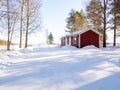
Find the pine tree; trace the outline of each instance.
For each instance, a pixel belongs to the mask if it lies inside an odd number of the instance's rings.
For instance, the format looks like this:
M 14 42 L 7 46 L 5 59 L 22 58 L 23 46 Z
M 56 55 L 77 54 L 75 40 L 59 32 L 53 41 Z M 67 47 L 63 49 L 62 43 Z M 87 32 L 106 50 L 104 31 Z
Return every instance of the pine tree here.
M 90 26 L 94 29 L 100 32 L 101 34 L 102 32 L 102 9 L 100 3 L 99 4 L 98 0 L 91 0 L 89 4 L 86 8 L 87 12 L 87 16 L 88 20 L 89 21 L 91 25 Z
M 120 35 L 120 0 L 114 0 L 114 4 L 115 2 L 114 7 L 115 8 L 114 11 L 115 9 L 114 16 L 115 21 L 116 25 L 116 28 L 118 32 L 119 37 Z M 115 15 L 116 13 L 116 17 Z
M 114 5 L 113 10 L 114 8 L 113 12 L 114 10 L 114 37 L 113 46 L 116 46 L 116 33 L 117 21 L 117 7 L 115 6 L 117 6 L 116 2 L 117 4 L 116 0 L 114 0 Z
M 65 31 L 71 33 L 81 30 L 79 29 L 84 29 L 82 28 L 87 27 L 87 24 L 85 14 L 84 16 L 82 9 L 81 12 L 77 11 L 76 11 L 72 9 L 70 13 L 69 14 L 69 18 L 68 16 L 66 23 L 67 21 L 67 26 L 66 26 L 68 30 Z
M 103 46 L 105 49 L 106 45 L 106 38 L 107 34 L 106 36 L 107 26 L 107 24 L 108 20 L 107 22 L 108 16 L 108 4 L 109 0 L 103 0 L 103 2 L 100 0 L 101 8 L 103 8 Z
M 54 39 L 52 34 L 51 32 L 48 36 L 48 41 L 47 39 L 48 43 L 49 44 L 53 44 Z
M 120 0 L 116 0 L 116 17 L 117 21 L 117 25 L 120 29 Z
M 111 24 L 112 27 L 110 27 L 114 30 L 113 34 L 114 34 L 113 42 L 113 46 L 116 46 L 116 40 L 117 32 L 119 31 L 120 23 L 120 0 L 112 0 L 112 3 L 111 1 L 110 6 L 112 6 L 110 12 L 112 16 L 111 20 L 112 22 L 111 21 L 112 26 Z
M 88 10 L 87 11 L 91 12 L 89 13 L 88 14 L 88 15 L 90 19 L 91 20 L 92 20 L 94 27 L 95 28 L 99 29 L 97 30 L 101 32 L 102 29 L 103 37 L 103 47 L 106 47 L 106 37 L 107 37 L 106 33 L 107 29 L 107 25 L 109 21 L 109 17 L 107 16 L 109 16 L 108 12 L 109 10 L 108 5 L 110 1 L 111 0 L 90 0 L 90 3 L 87 7 Z

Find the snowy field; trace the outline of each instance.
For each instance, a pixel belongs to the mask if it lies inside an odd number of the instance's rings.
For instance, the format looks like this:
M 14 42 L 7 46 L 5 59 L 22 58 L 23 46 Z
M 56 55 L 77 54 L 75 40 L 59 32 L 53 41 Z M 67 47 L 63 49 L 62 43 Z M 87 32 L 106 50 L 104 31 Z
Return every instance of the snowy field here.
M 120 47 L 109 47 L 105 49 L 103 48 L 99 48 L 99 49 L 92 46 L 90 46 L 80 49 L 78 49 L 74 47 L 66 46 L 61 48 L 57 46 L 53 47 L 48 47 L 40 48 L 36 47 L 32 48 L 22 49 L 14 51 L 5 52 L 1 52 L 0 55 L 0 90 L 120 90 Z

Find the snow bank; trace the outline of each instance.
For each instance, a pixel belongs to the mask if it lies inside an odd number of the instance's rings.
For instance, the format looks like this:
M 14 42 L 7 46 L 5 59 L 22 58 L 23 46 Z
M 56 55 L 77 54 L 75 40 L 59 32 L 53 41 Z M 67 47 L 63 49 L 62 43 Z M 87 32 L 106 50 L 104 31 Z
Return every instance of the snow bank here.
M 83 49 L 99 49 L 93 45 L 89 45 L 82 48 Z
M 69 49 L 69 50 L 80 49 L 78 48 L 77 48 L 74 46 L 68 45 L 64 45 L 66 46 L 62 46 L 62 49 Z M 86 46 L 82 48 L 80 48 L 81 49 L 99 49 L 93 45 L 89 45 L 87 46 Z
M 20 49 L 19 52 L 24 53 L 28 53 L 33 51 L 33 48 L 22 48 L 24 49 Z
M 68 45 L 64 45 L 66 46 L 62 46 L 62 49 L 68 49 L 70 50 L 79 49 L 74 46 Z

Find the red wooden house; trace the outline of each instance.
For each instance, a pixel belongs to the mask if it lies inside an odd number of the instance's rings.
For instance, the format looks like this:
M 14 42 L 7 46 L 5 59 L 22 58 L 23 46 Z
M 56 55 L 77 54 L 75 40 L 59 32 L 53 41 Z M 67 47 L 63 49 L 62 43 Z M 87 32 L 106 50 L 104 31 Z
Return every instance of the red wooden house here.
M 74 33 L 70 35 L 65 36 L 61 38 L 61 46 L 68 45 L 76 46 L 77 48 L 81 48 L 88 45 L 93 45 L 97 47 L 100 47 L 102 39 L 101 41 L 101 39 L 102 35 L 98 32 L 94 30 L 90 29 L 85 29 L 87 30 L 81 30 L 78 32 Z

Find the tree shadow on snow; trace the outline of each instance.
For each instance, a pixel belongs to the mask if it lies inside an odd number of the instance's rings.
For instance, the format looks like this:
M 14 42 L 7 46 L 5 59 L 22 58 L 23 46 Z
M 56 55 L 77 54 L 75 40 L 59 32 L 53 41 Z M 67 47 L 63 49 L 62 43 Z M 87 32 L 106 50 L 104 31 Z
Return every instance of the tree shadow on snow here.
M 114 74 L 109 76 L 101 79 L 88 84 L 87 84 L 73 90 L 120 90 L 120 73 L 116 73 Z
M 81 60 L 79 59 L 79 55 L 69 57 L 67 57 L 71 55 L 65 55 L 60 57 L 46 58 L 45 60 L 39 61 L 34 58 L 34 60 L 32 61 L 28 61 L 15 63 L 8 67 L 7 68 L 10 74 L 3 77 L 0 77 L 0 86 L 3 85 L 11 86 L 18 85 L 28 85 L 37 81 L 43 81 L 47 80 L 46 84 L 47 83 L 52 83 L 52 85 L 51 86 L 56 84 L 58 83 L 62 83 L 69 82 L 71 79 L 71 77 L 73 81 L 77 83 L 83 79 L 79 78 L 79 73 L 95 67 L 93 66 L 97 64 L 101 61 L 100 60 L 97 62 L 92 61 L 88 61 L 89 58 L 93 59 L 91 58 L 93 57 L 89 57 L 85 59 Z M 32 83 L 29 83 L 30 82 Z

